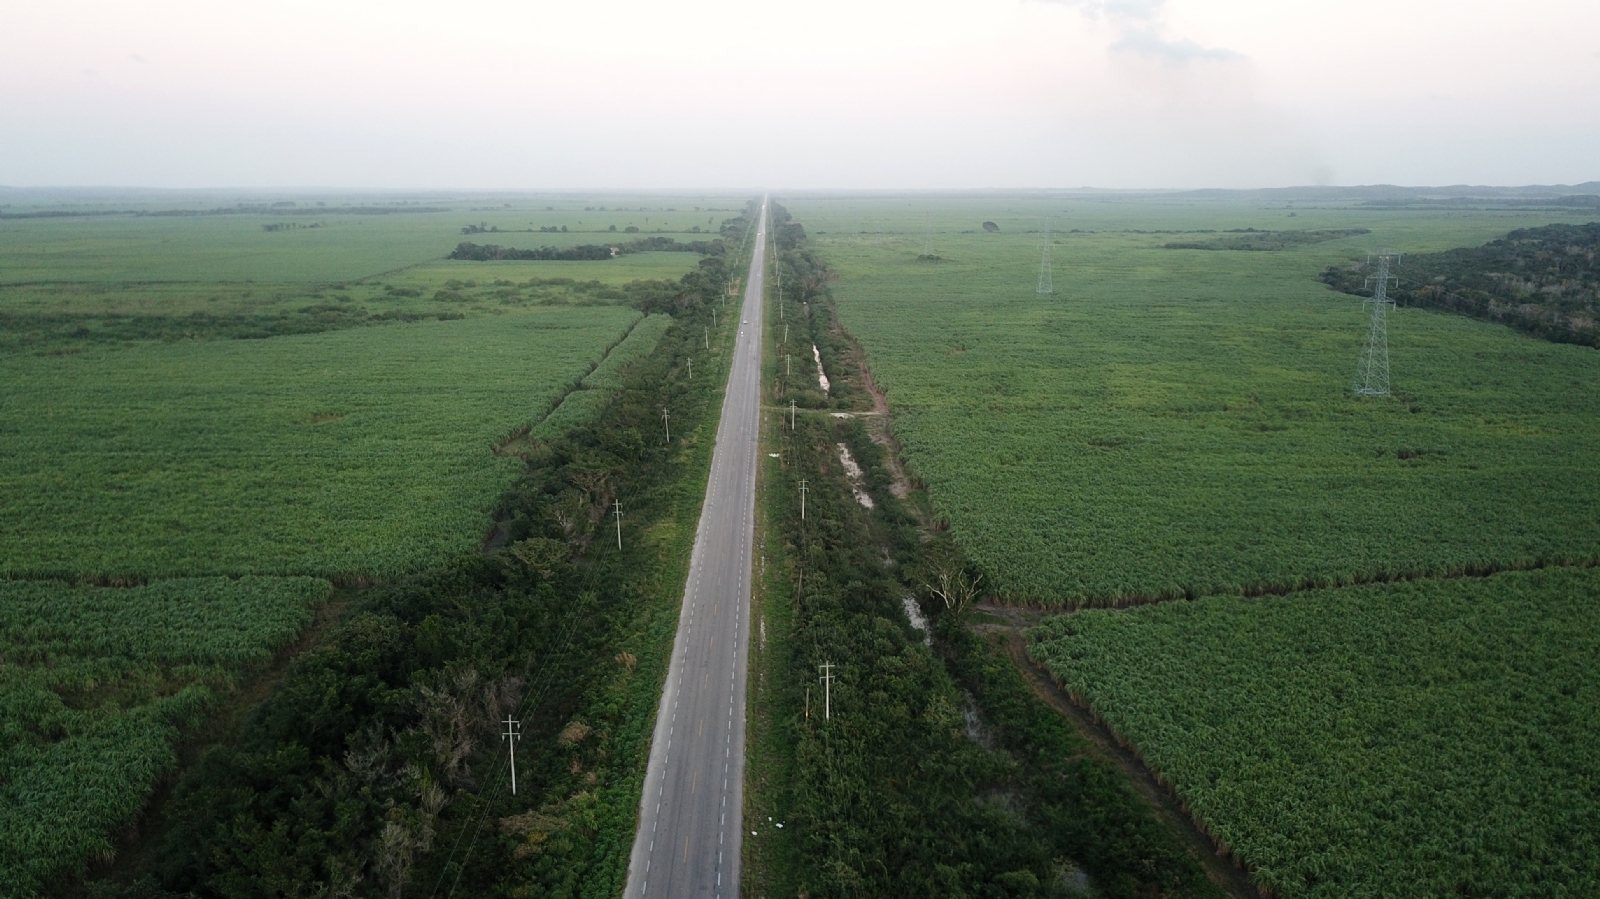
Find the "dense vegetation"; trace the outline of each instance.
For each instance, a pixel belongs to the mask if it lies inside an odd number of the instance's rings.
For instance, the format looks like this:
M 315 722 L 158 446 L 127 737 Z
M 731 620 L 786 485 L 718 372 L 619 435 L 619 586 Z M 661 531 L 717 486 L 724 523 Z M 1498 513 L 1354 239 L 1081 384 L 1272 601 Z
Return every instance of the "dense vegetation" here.
M 0 581 L 0 894 L 21 897 L 65 882 L 92 858 L 112 855 L 112 834 L 140 810 L 158 780 L 177 764 L 176 742 L 200 723 L 237 678 L 268 659 L 310 620 L 311 610 L 328 598 L 332 585 L 311 578 L 175 579 L 129 589 L 79 588 L 56 582 Z
M 614 254 L 609 246 L 588 244 L 562 248 L 546 247 L 531 249 L 519 249 L 490 245 L 480 245 L 462 241 L 447 258 L 459 260 L 484 261 L 494 260 L 549 261 L 603 260 L 613 258 Z
M 620 889 L 632 840 L 647 745 L 670 647 L 715 425 L 730 320 L 705 350 L 702 329 L 728 281 L 721 257 L 710 257 L 677 285 L 678 319 L 649 350 L 609 376 L 597 417 L 548 440 L 529 436 L 513 446 L 526 467 L 495 512 L 505 545 L 489 554 L 464 554 L 409 581 L 372 589 L 318 647 L 295 660 L 271 697 L 248 722 L 236 744 L 213 751 L 183 780 L 165 817 L 171 828 L 131 895 L 276 896 L 303 890 L 351 896 L 426 894 L 486 896 L 611 896 Z M 508 714 L 521 721 L 516 796 L 510 795 L 505 747 L 496 725 Z M 673 408 L 674 444 L 657 439 L 661 406 Z M 607 513 L 621 499 L 624 549 L 617 550 Z
M 966 631 L 961 610 L 936 615 L 937 650 L 907 622 L 904 603 L 920 594 L 923 608 L 943 609 L 925 590 L 935 568 L 962 568 L 960 553 L 945 538 L 928 542 L 903 504 L 894 497 L 884 451 L 858 421 L 801 415 L 783 434 L 765 477 L 766 519 L 776 574 L 764 602 L 752 707 L 759 710 L 748 819 L 756 835 L 746 839 L 748 889 L 819 897 L 913 895 L 1004 897 L 1080 895 L 1088 882 L 1103 896 L 1213 896 L 1217 893 L 1174 836 L 1139 803 L 1126 781 L 1037 699 L 1002 655 Z M 796 238 L 781 255 L 786 291 L 781 316 L 803 341 L 828 336 L 840 368 L 859 356 L 834 316 L 825 263 L 805 247 L 798 224 L 779 232 Z M 779 379 L 777 399 L 821 400 L 810 365 L 807 378 Z M 833 662 L 832 719 L 823 721 L 817 665 Z M 861 465 L 860 481 L 853 486 L 840 460 L 841 445 Z M 801 477 L 810 484 L 803 521 L 796 488 Z M 765 656 L 769 623 L 779 652 Z M 774 221 L 786 227 L 786 211 L 774 203 Z M 871 512 L 857 498 L 862 491 L 874 501 Z
M 1600 795 L 1600 728 L 1591 712 L 1599 705 L 1600 570 L 1558 569 L 1467 579 L 1394 583 L 1253 600 L 1220 597 L 1117 611 L 1089 611 L 1051 619 L 1032 633 L 1033 652 L 1160 773 L 1213 835 L 1252 867 L 1259 882 L 1286 899 L 1383 895 L 1513 897 L 1593 895 L 1600 891 Z
M 1277 231 L 1249 228 L 1231 230 L 1222 236 L 1208 239 L 1170 242 L 1163 245 L 1168 249 L 1271 251 L 1341 239 L 1370 233 L 1369 229 L 1291 230 Z
M 1590 350 L 1530 341 L 1478 322 L 1402 310 L 1389 320 L 1394 397 L 1374 402 L 1348 393 L 1365 328 L 1360 302 L 1318 283 L 1317 272 L 1367 243 L 1438 247 L 1500 226 L 1487 217 L 1460 224 L 1420 213 L 1302 210 L 1299 220 L 1315 231 L 1371 226 L 1374 234 L 1262 253 L 1168 252 L 1146 231 L 1258 226 L 1265 214 L 1247 206 L 1175 211 L 1143 204 L 1087 204 L 1052 239 L 1055 293 L 1035 293 L 1040 260 L 1036 217 L 1008 216 L 1000 233 L 951 234 L 987 216 L 954 200 L 931 206 L 940 265 L 919 264 L 926 211 L 883 202 L 873 208 L 892 227 L 885 241 L 830 236 L 813 241 L 835 272 L 840 317 L 869 353 L 876 383 L 886 390 L 907 462 L 989 585 L 1010 600 L 1042 604 L 1107 604 L 1224 592 L 1259 592 L 1600 558 L 1600 367 Z M 810 224 L 835 214 L 833 205 L 817 199 L 798 210 Z M 847 223 L 859 219 L 860 202 L 839 210 Z
M 1393 273 L 1400 279 L 1389 295 L 1399 305 L 1415 305 L 1448 310 L 1507 325 L 1548 340 L 1600 347 L 1600 221 L 1579 225 L 1560 224 L 1515 230 L 1482 246 L 1403 256 Z M 1347 293 L 1371 295 L 1366 281 L 1372 270 L 1364 265 L 1329 266 L 1321 276 L 1328 285 Z
M 499 260 L 536 261 L 573 261 L 610 259 L 617 256 L 643 252 L 693 252 L 705 255 L 719 255 L 725 252 L 721 240 L 683 242 L 667 237 L 656 236 L 625 242 L 614 246 L 586 244 L 566 247 L 544 247 L 533 249 L 520 249 L 463 242 L 446 258 L 458 260 L 482 261 Z
M 789 806 L 780 810 L 795 846 L 795 877 L 800 894 L 817 897 L 915 895 L 1005 897 L 1077 895 L 1086 878 L 1103 897 L 1218 895 L 1196 863 L 1136 799 L 1127 783 L 1031 694 L 1009 662 L 962 629 L 958 614 L 938 618 L 939 651 L 931 651 L 906 620 L 901 598 L 919 591 L 928 574 L 923 553 L 952 552 L 947 544 L 921 547 L 914 524 L 888 494 L 879 450 L 858 424 L 803 417 L 784 441 L 782 480 L 771 493 L 775 524 L 781 528 L 796 594 L 790 659 L 780 677 L 784 726 L 794 743 Z M 842 442 L 873 476 L 876 511 L 867 513 L 855 499 L 839 463 L 837 445 Z M 821 720 L 819 687 L 813 688 L 807 717 L 804 690 L 823 661 L 833 662 L 832 719 Z M 804 475 L 810 484 L 804 523 L 789 485 Z

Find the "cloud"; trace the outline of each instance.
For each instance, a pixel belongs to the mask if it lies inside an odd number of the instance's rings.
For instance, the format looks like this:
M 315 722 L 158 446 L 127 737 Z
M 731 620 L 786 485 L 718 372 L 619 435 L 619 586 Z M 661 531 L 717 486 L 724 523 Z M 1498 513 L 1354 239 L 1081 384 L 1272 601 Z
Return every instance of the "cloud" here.
M 1086 16 L 1092 19 L 1105 19 L 1117 23 L 1151 22 L 1159 18 L 1167 0 L 1042 0 L 1042 2 L 1049 2 L 1078 8 Z
M 1164 37 L 1166 0 L 1040 0 L 1076 8 L 1091 20 L 1103 20 L 1110 23 L 1121 35 L 1109 48 L 1114 52 L 1135 54 L 1159 60 L 1173 66 L 1182 66 L 1194 62 L 1219 62 L 1243 59 L 1243 55 L 1227 48 L 1206 47 L 1186 38 L 1168 39 Z
M 1198 61 L 1227 61 L 1243 59 L 1243 55 L 1230 49 L 1205 47 L 1188 39 L 1166 40 L 1154 31 L 1128 32 L 1122 38 L 1111 46 L 1112 51 L 1132 53 L 1155 58 L 1174 65 L 1182 65 Z

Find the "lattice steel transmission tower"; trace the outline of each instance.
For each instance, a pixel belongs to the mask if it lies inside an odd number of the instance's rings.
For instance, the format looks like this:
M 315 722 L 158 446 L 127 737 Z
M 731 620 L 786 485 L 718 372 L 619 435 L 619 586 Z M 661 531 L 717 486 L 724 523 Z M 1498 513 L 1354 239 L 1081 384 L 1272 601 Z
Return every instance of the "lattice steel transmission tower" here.
M 1047 219 L 1044 230 L 1041 260 L 1036 291 L 1039 294 L 1053 294 L 1053 284 L 1049 249 L 1050 245 L 1050 224 Z
M 1389 273 L 1391 258 L 1397 262 L 1400 254 L 1393 250 L 1386 249 L 1376 252 L 1377 271 L 1366 279 L 1365 285 L 1372 289 L 1372 296 L 1363 302 L 1370 307 L 1369 327 L 1366 341 L 1359 360 L 1353 388 L 1355 394 L 1365 396 L 1384 396 L 1390 394 L 1390 378 L 1386 323 L 1387 315 L 1394 302 L 1387 294 L 1389 283 L 1393 280 L 1398 287 L 1398 279 Z

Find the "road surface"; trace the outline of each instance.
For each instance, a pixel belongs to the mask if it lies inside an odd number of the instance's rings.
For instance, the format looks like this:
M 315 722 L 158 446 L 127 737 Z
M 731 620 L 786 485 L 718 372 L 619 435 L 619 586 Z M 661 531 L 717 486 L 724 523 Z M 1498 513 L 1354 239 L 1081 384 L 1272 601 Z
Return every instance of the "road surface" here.
M 696 897 L 739 897 L 748 635 L 758 443 L 762 312 L 767 209 L 763 201 L 742 310 L 740 327 L 716 438 L 707 491 L 699 522 L 672 659 L 658 712 L 625 893 L 627 899 Z

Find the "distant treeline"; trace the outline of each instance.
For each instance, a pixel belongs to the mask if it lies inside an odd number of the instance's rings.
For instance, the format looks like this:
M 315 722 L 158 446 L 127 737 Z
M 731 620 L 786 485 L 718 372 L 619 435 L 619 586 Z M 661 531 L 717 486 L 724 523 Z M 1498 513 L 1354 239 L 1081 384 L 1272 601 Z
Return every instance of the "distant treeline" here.
M 1506 237 L 1478 247 L 1453 249 L 1438 253 L 1404 256 L 1393 272 L 1400 281 L 1388 295 L 1398 304 L 1434 307 L 1512 326 L 1547 340 L 1600 346 L 1600 266 L 1596 266 L 1600 245 L 1600 221 L 1579 225 L 1558 224 L 1512 231 Z M 1355 264 L 1325 269 L 1320 278 L 1336 290 L 1363 296 L 1371 295 L 1365 284 L 1371 268 Z
M 262 339 L 389 323 L 462 319 L 464 314 L 454 311 L 387 310 L 374 312 L 361 305 L 317 303 L 286 311 L 266 313 L 226 313 L 198 312 L 176 315 L 59 312 L 52 314 L 21 314 L 0 311 L 0 351 L 13 350 L 24 346 L 63 341 L 114 343 L 142 340 L 168 341 L 222 339 Z
M 1298 230 L 1276 231 L 1249 228 L 1224 231 L 1222 236 L 1207 240 L 1173 242 L 1163 245 L 1167 249 L 1225 250 L 1254 251 L 1271 251 L 1312 244 L 1370 233 L 1368 229 Z
M 0 213 L 0 219 L 26 219 L 116 216 L 155 217 L 184 217 L 249 214 L 286 215 L 380 215 L 410 213 L 435 213 L 452 211 L 444 207 L 402 206 L 393 207 L 368 206 L 328 207 L 323 206 L 292 208 L 273 203 L 273 205 L 245 205 L 209 209 L 133 210 L 47 210 L 12 213 Z
M 726 252 L 722 240 L 680 242 L 672 238 L 659 236 L 639 239 L 615 245 L 595 245 L 589 244 L 563 248 L 549 247 L 522 249 L 463 242 L 446 258 L 459 260 L 482 261 L 586 261 L 610 259 L 616 256 L 642 252 L 692 252 L 710 256 L 721 256 Z

